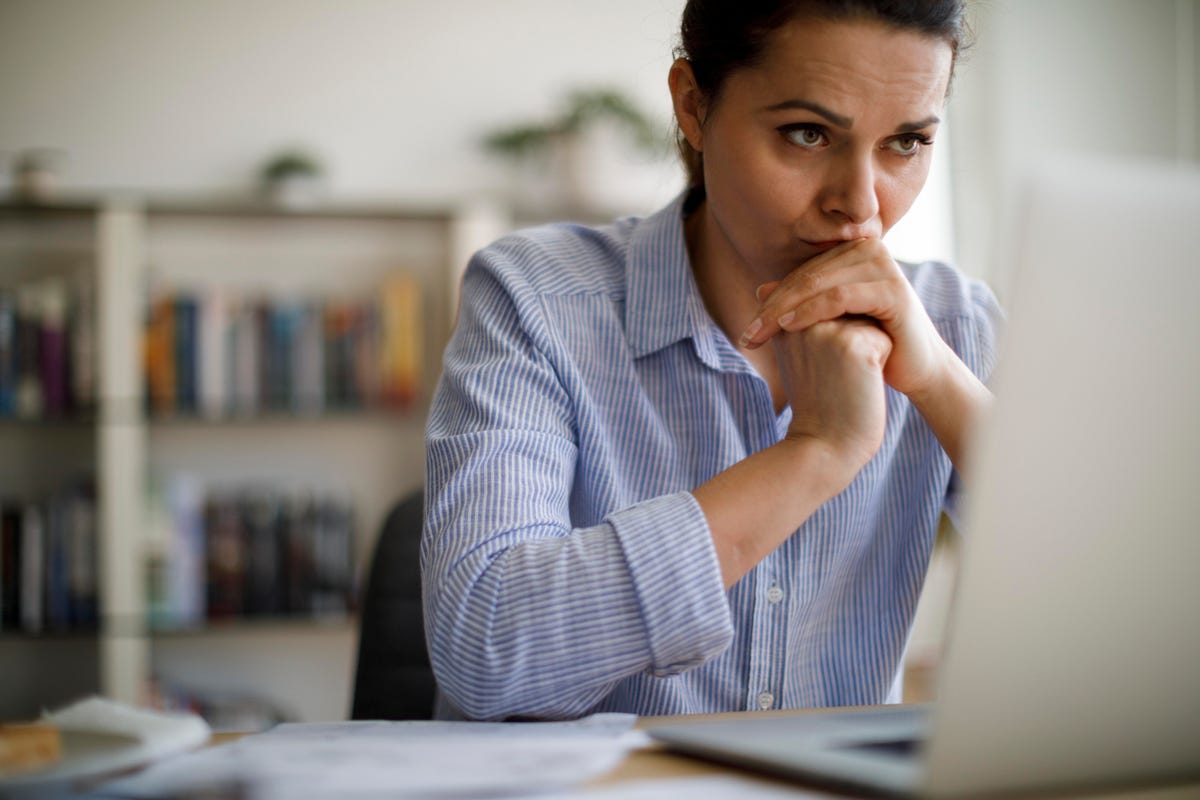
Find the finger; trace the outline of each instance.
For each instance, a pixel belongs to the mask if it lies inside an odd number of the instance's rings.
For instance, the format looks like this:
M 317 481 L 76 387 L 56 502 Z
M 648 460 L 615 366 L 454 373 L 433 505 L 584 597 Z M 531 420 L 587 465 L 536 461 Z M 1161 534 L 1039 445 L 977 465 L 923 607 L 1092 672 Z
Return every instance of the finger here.
M 761 303 L 767 300 L 774 291 L 781 285 L 782 281 L 772 281 L 758 286 L 755 292 L 757 301 Z
M 896 303 L 891 282 L 880 282 L 839 285 L 804 302 L 782 315 L 777 321 L 779 329 L 791 332 L 803 331 L 819 322 L 836 319 L 850 315 L 870 318 L 875 321 L 882 321 L 892 316 L 891 311 Z
M 781 317 L 794 307 L 837 285 L 858 282 L 867 282 L 889 279 L 901 281 L 905 280 L 887 251 L 877 240 L 860 239 L 830 251 L 821 257 L 840 251 L 840 257 L 827 259 L 813 267 L 817 259 L 811 260 L 794 270 L 780 282 L 775 282 L 772 290 L 767 292 L 762 289 L 773 284 L 764 284 L 756 294 L 761 305 L 755 320 L 761 320 L 760 329 L 770 328 L 769 320 Z M 748 343 L 752 340 L 765 341 L 761 336 L 743 335 L 742 340 Z
M 820 322 L 837 319 L 846 315 L 864 315 L 884 320 L 890 317 L 890 310 L 896 303 L 893 284 L 889 281 L 877 281 L 865 283 L 837 284 L 786 308 L 777 317 L 771 314 L 773 303 L 764 308 L 764 312 L 746 329 L 739 342 L 740 346 L 747 349 L 755 349 L 782 331 L 794 332 L 804 330 Z

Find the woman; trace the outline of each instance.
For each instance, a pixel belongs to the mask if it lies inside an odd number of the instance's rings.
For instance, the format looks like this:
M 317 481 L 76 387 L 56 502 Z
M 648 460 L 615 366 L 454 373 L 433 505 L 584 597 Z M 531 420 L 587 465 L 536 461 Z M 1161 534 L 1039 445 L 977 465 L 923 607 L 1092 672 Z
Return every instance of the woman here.
M 596 228 L 561 225 L 513 234 L 475 255 L 464 279 L 461 312 L 428 424 L 426 527 L 422 553 L 428 643 L 442 695 L 439 716 L 570 718 L 603 709 L 652 714 L 879 703 L 899 700 L 901 659 L 941 512 L 952 499 L 966 428 L 987 404 L 998 308 L 988 289 L 942 264 L 896 265 L 880 238 L 909 208 L 923 184 L 963 30 L 961 2 L 690 0 L 683 15 L 681 52 L 668 79 L 692 183 L 690 189 L 656 215 Z

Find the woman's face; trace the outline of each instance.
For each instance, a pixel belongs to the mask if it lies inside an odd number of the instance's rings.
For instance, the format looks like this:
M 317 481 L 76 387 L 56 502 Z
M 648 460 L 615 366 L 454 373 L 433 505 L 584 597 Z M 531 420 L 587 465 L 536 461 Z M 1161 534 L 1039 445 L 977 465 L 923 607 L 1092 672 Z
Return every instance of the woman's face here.
M 847 239 L 882 236 L 906 213 L 925 182 L 952 66 L 951 47 L 939 39 L 869 21 L 818 21 L 799 18 L 775 32 L 759 64 L 730 73 L 715 103 L 699 106 L 699 126 L 680 123 L 693 146 L 703 151 L 708 220 L 716 230 L 706 239 L 761 281 L 781 278 L 810 257 Z

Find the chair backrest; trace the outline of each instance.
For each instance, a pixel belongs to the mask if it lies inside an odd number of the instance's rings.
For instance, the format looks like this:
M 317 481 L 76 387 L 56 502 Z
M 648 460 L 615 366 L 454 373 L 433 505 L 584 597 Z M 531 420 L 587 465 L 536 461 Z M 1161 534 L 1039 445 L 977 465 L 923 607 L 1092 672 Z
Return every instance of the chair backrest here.
M 417 491 L 395 505 L 386 518 L 374 549 L 361 611 L 360 638 L 351 718 L 357 720 L 428 719 L 432 717 L 436 685 L 427 653 L 421 598 L 419 555 L 423 520 L 423 491 Z

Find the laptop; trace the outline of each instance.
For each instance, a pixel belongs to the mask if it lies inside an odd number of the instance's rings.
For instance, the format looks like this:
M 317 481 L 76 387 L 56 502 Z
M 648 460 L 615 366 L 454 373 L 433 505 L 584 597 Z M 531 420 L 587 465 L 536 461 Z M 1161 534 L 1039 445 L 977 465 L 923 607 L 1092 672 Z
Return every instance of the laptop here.
M 965 520 L 964 551 L 934 705 L 824 711 L 652 727 L 647 733 L 680 752 L 864 793 L 903 797 L 941 797 L 1170 782 L 1200 778 L 1200 173 L 1171 165 L 1072 161 L 1041 170 L 1027 187 L 1007 326 L 995 379 L 996 406 L 978 438 Z

